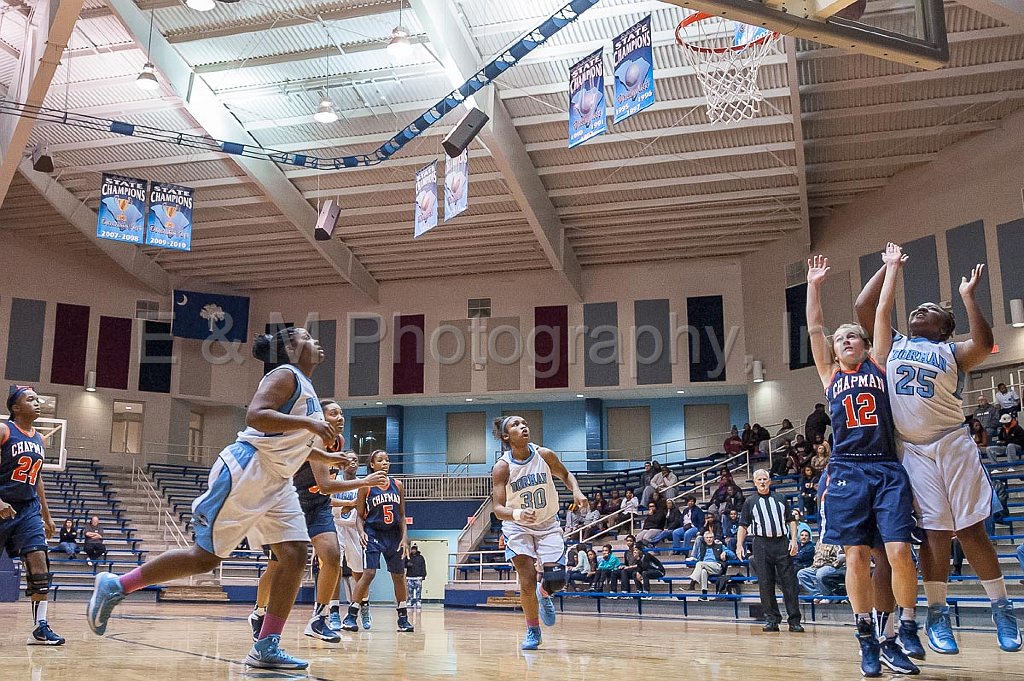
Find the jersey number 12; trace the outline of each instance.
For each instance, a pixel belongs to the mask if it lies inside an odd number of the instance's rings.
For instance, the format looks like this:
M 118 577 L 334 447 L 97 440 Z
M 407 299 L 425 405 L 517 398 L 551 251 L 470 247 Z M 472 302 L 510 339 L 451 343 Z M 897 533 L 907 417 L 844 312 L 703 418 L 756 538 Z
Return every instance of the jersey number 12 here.
M 873 426 L 878 426 L 878 421 L 876 410 L 876 402 L 873 394 L 869 393 L 861 393 L 856 396 L 856 402 L 853 395 L 847 395 L 842 402 L 846 414 L 847 428 L 855 428 Z

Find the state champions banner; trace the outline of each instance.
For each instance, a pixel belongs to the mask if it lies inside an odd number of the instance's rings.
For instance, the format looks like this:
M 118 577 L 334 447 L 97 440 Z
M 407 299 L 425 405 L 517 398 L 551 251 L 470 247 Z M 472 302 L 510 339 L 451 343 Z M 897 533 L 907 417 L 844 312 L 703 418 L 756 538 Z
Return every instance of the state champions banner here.
M 614 110 L 614 123 L 618 123 L 643 110 L 655 102 L 652 47 L 651 16 L 647 17 L 628 29 L 613 40 L 613 56 L 615 65 Z
M 99 208 L 97 214 L 97 238 L 137 244 L 142 244 L 144 236 L 145 214 L 148 181 L 104 173 L 102 177 Z
M 149 210 L 147 216 L 146 245 L 185 251 L 191 251 L 192 213 L 195 191 L 191 188 L 157 182 L 151 182 L 149 194 Z
M 447 222 L 466 210 L 468 206 L 468 148 L 455 158 L 446 157 L 445 182 L 445 204 L 444 221 Z
M 603 47 L 571 66 L 569 74 L 569 122 L 568 148 L 572 148 L 607 130 L 604 79 Z
M 416 172 L 415 189 L 416 188 L 414 238 L 418 237 L 437 226 L 438 221 L 436 161 Z

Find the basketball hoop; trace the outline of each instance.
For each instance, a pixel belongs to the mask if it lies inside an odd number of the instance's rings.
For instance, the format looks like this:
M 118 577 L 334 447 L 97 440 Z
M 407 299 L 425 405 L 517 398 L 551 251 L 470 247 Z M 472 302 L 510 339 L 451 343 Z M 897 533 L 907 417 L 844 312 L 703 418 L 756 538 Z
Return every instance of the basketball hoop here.
M 722 30 L 719 17 L 698 11 L 680 22 L 675 33 L 677 43 L 682 47 L 689 63 L 693 66 L 706 96 L 708 117 L 714 122 L 728 123 L 751 118 L 757 114 L 764 97 L 757 84 L 758 69 L 766 56 L 773 53 L 780 37 L 778 33 L 766 28 L 733 22 L 736 31 L 731 34 Z M 697 35 L 685 35 L 688 27 Z

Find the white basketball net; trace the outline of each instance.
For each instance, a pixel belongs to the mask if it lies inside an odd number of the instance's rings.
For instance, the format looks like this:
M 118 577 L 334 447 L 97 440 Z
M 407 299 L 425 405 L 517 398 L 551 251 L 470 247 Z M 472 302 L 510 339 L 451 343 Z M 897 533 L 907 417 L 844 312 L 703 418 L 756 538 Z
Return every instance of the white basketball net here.
M 718 18 L 698 13 L 681 22 L 676 31 L 677 42 L 682 46 L 688 62 L 694 68 L 707 100 L 707 110 L 710 121 L 728 123 L 751 118 L 758 114 L 764 97 L 757 84 L 758 70 L 765 57 L 775 53 L 780 35 L 767 29 L 729 22 L 724 25 Z M 725 26 L 735 27 L 735 30 L 726 30 Z

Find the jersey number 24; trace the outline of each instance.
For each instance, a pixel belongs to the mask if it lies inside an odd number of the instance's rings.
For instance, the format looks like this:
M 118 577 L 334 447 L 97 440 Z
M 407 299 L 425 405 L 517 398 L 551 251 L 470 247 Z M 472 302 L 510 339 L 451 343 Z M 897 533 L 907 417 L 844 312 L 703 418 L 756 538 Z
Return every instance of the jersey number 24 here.
M 19 458 L 16 468 L 11 473 L 11 479 L 16 482 L 26 483 L 35 486 L 40 469 L 43 463 L 43 459 L 34 459 L 28 456 L 23 456 Z

